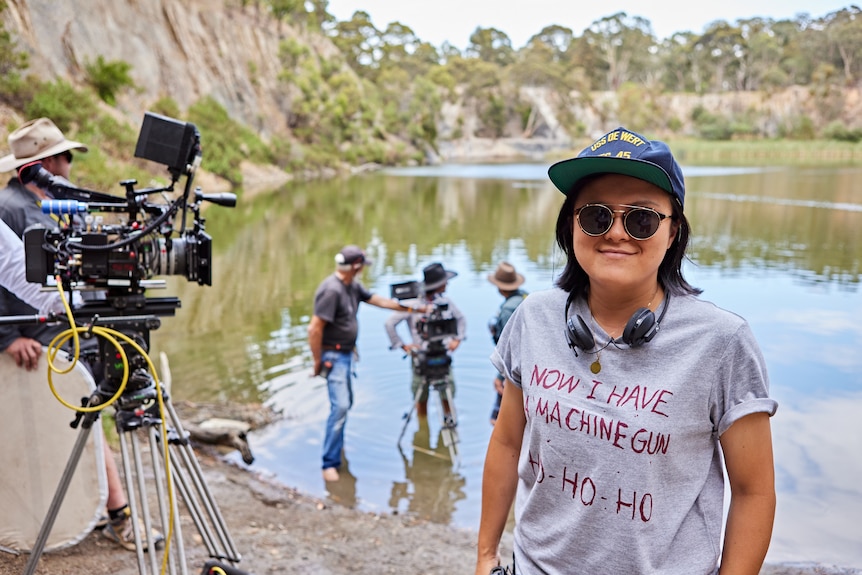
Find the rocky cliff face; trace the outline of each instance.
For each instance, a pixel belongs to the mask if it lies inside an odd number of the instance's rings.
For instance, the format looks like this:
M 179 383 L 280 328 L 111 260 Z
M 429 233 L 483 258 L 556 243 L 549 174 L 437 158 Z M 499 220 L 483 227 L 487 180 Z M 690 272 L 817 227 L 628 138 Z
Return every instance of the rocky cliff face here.
M 146 106 L 164 95 L 172 98 L 183 108 L 205 95 L 210 95 L 224 106 L 231 116 L 255 128 L 263 135 L 286 131 L 283 96 L 284 87 L 279 85 L 278 77 L 281 67 L 278 57 L 279 42 L 286 37 L 295 37 L 306 43 L 314 43 L 316 50 L 335 53 L 336 49 L 322 36 L 302 38 L 302 33 L 288 24 L 278 25 L 248 9 L 244 10 L 223 0 L 8 0 L 9 6 L 3 16 L 7 27 L 19 40 L 19 47 L 30 53 L 30 72 L 49 78 L 62 77 L 80 81 L 84 79 L 84 66 L 101 55 L 107 60 L 121 60 L 132 64 L 131 74 L 140 91 L 123 95 L 117 105 L 137 123 Z

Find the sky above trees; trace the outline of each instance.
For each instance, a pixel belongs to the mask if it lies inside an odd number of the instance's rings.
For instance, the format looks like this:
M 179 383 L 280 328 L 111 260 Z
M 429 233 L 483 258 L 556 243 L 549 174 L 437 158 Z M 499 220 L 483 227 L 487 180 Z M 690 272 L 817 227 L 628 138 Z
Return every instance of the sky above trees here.
M 514 48 L 521 48 L 534 35 L 547 26 L 554 24 L 570 28 L 578 35 L 593 22 L 618 11 L 649 20 L 656 38 L 664 39 L 677 32 L 701 33 L 714 20 L 724 20 L 732 24 L 737 20 L 758 17 L 776 19 L 792 19 L 800 13 L 807 13 L 814 17 L 819 17 L 853 4 L 845 0 L 725 0 L 719 2 L 680 2 L 676 0 L 653 0 L 649 2 L 630 0 L 612 0 L 601 2 L 561 2 L 557 0 L 496 0 L 437 0 L 433 3 L 421 2 L 399 2 L 391 0 L 329 0 L 327 10 L 339 20 L 350 20 L 355 11 L 362 10 L 369 14 L 374 25 L 382 29 L 395 20 L 410 27 L 420 39 L 438 47 L 447 41 L 462 51 L 469 43 L 470 36 L 477 27 L 498 29 L 508 35 Z

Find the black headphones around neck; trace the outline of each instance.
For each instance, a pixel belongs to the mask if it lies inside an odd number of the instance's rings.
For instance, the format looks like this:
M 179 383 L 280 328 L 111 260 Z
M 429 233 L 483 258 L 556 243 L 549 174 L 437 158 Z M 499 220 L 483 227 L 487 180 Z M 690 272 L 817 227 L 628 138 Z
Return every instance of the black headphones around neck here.
M 628 321 L 620 338 L 610 340 L 608 344 L 621 341 L 632 348 L 639 347 L 652 340 L 659 330 L 661 322 L 669 306 L 670 294 L 667 293 L 663 309 L 657 321 L 654 314 L 649 308 L 638 308 Z M 566 335 L 569 347 L 578 355 L 578 350 L 588 352 L 596 347 L 595 339 L 583 318 L 579 314 L 569 318 L 568 311 L 576 295 L 570 294 L 567 300 L 565 314 L 567 319 L 566 324 Z

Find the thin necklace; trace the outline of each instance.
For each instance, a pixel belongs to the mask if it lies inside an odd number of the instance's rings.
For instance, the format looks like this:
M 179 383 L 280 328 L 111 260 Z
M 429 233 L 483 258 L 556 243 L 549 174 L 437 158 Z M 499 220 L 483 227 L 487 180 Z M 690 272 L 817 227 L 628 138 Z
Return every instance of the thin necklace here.
M 590 365 L 590 371 L 594 374 L 598 374 L 602 368 L 600 361 L 600 355 L 602 351 L 608 347 L 611 343 L 615 343 L 616 338 L 608 331 L 609 339 L 606 344 L 596 351 L 596 356 L 594 361 Z M 655 298 L 658 293 L 660 286 L 657 284 L 656 290 L 648 303 L 646 307 L 650 309 Z M 590 302 L 588 297 L 587 301 L 589 310 L 597 324 L 599 323 L 592 311 Z

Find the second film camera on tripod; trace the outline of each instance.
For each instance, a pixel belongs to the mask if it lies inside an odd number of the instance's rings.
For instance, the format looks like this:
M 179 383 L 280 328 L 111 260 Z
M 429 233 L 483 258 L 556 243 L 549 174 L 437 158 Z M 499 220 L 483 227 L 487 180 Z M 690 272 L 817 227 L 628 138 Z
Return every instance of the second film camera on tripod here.
M 433 311 L 420 317 L 416 321 L 416 330 L 422 340 L 427 343 L 426 349 L 417 350 L 414 355 L 414 363 L 419 374 L 430 380 L 444 379 L 449 373 L 451 364 L 451 358 L 443 342 L 447 339 L 457 335 L 457 320 L 452 317 L 447 317 L 448 304 L 435 304 Z M 391 297 L 402 301 L 405 300 L 418 299 L 425 294 L 423 282 L 412 281 L 390 285 Z
M 176 551 L 167 556 L 173 573 L 178 561 L 181 573 L 186 573 L 185 555 L 173 488 L 181 495 L 213 562 L 219 573 L 243 573 L 231 565 L 241 560 L 209 490 L 183 427 L 170 402 L 168 391 L 160 387 L 149 354 L 150 332 L 160 326 L 159 316 L 173 316 L 181 301 L 174 297 L 147 297 L 146 290 L 165 287 L 164 280 L 153 280 L 154 276 L 180 275 L 203 286 L 212 284 L 212 238 L 206 232 L 201 207 L 205 201 L 232 208 L 237 203 L 234 193 L 205 194 L 191 186 L 202 157 L 200 133 L 194 124 L 147 112 L 144 117 L 134 155 L 166 166 L 171 178 L 169 185 L 136 190 L 135 179 L 119 182 L 126 192 L 121 196 L 80 188 L 46 171 L 38 160 L 19 168 L 20 181 L 37 185 L 56 199 L 42 201 L 42 212 L 57 216 L 58 225 L 51 228 L 39 225 L 28 228 L 24 233 L 26 276 L 29 282 L 82 292 L 83 303 L 70 311 L 71 336 L 59 339 L 58 348 L 71 338 L 99 336 L 98 357 L 81 357 L 94 366 L 102 366 L 94 375 L 97 385 L 91 397 L 84 399 L 74 426 L 81 425 L 80 434 L 24 573 L 34 572 L 88 434 L 102 407 L 114 405 L 140 574 L 159 572 L 155 552 L 149 552 L 149 572 L 138 526 L 139 516 L 147 534 L 152 528 L 144 477 L 154 477 L 161 525 L 170 527 L 168 543 Z M 153 470 L 143 468 L 138 430 L 147 433 Z M 181 191 L 175 191 L 175 185 L 184 176 L 185 184 Z
M 414 373 L 422 379 L 422 383 L 416 391 L 410 410 L 405 416 L 405 422 L 398 439 L 399 447 L 413 411 L 423 395 L 436 398 L 441 421 L 441 433 L 444 444 L 448 447 L 453 465 L 459 464 L 457 419 L 451 382 L 451 371 L 452 359 L 445 342 L 458 334 L 458 321 L 450 312 L 448 302 L 432 302 L 433 310 L 415 318 L 414 328 L 422 343 L 420 347 L 411 351 Z M 424 301 L 426 294 L 424 282 L 411 281 L 390 286 L 392 297 L 401 301 L 409 300 Z

